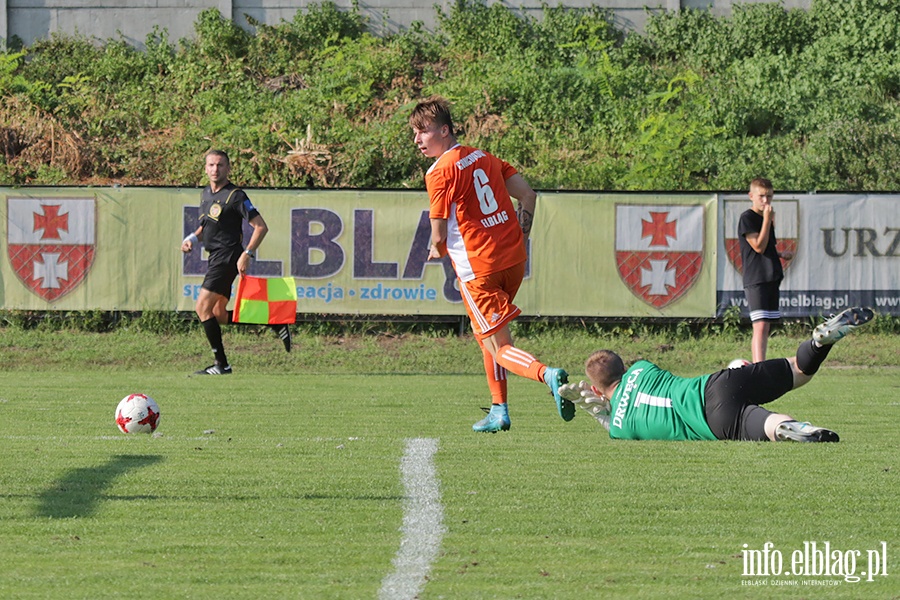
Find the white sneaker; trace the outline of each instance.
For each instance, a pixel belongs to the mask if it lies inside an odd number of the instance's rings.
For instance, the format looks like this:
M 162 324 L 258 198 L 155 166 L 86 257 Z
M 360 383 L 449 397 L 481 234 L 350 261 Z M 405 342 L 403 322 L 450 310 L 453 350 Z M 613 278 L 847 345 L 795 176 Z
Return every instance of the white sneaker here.
M 839 437 L 837 433 L 827 429 L 814 426 L 807 422 L 788 421 L 777 425 L 775 433 L 777 441 L 818 442 L 839 442 Z
M 822 345 L 828 345 L 833 344 L 841 339 L 852 330 L 870 321 L 874 317 L 874 313 L 871 309 L 863 307 L 853 307 L 845 310 L 816 327 L 813 332 L 813 339 Z

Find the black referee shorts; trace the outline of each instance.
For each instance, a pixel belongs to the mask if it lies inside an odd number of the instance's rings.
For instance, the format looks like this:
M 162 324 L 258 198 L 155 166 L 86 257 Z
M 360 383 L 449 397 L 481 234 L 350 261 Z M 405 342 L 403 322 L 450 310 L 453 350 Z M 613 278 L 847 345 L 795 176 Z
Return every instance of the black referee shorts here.
M 209 253 L 208 262 L 208 269 L 201 287 L 230 299 L 233 283 L 238 274 L 237 262 L 244 249 L 240 247 L 217 249 Z
M 717 439 L 762 441 L 768 439 L 765 433 L 764 424 L 771 412 L 758 406 L 775 400 L 793 389 L 793 374 L 788 359 L 780 358 L 756 363 L 737 369 L 725 369 L 713 374 L 707 382 L 705 390 L 705 414 L 709 427 Z

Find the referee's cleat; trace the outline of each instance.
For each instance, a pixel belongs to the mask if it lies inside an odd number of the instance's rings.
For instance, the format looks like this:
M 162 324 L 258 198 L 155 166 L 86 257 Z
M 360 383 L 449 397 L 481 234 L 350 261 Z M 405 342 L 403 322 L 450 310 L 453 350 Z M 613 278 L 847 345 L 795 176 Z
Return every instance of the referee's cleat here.
M 509 431 L 511 424 L 508 413 L 508 404 L 492 404 L 491 409 L 483 409 L 489 412 L 486 417 L 473 425 L 473 431 L 495 433 L 499 431 Z
M 277 335 L 282 341 L 284 345 L 286 352 L 290 352 L 292 344 L 292 337 L 289 325 L 285 324 L 274 327 Z
M 232 374 L 232 369 L 230 365 L 222 366 L 214 364 L 195 372 L 195 375 L 225 375 Z
M 818 442 L 839 442 L 839 437 L 837 433 L 827 429 L 814 426 L 807 422 L 787 421 L 777 425 L 775 433 L 777 441 Z
M 554 398 L 560 417 L 565 421 L 570 421 L 574 418 L 576 409 L 574 403 L 564 398 L 560 394 L 560 387 L 568 382 L 568 375 L 566 371 L 560 368 L 547 367 L 544 374 L 544 381 L 548 386 Z
M 870 308 L 860 307 L 853 307 L 845 310 L 816 327 L 813 332 L 813 339 L 821 345 L 831 345 L 843 338 L 852 330 L 868 322 L 873 319 L 874 313 Z

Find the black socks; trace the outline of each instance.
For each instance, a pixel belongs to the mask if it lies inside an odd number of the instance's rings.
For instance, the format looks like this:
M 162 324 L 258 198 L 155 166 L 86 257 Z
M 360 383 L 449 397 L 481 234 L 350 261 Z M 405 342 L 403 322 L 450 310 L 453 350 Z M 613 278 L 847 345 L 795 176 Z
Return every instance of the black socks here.
M 833 346 L 829 345 L 818 346 L 813 340 L 809 340 L 801 343 L 797 350 L 796 356 L 797 362 L 797 366 L 801 372 L 809 376 L 813 375 L 818 371 Z
M 207 338 L 214 353 L 216 363 L 223 367 L 228 366 L 228 363 L 224 348 L 220 325 L 215 317 L 210 318 L 201 322 L 204 328 Z

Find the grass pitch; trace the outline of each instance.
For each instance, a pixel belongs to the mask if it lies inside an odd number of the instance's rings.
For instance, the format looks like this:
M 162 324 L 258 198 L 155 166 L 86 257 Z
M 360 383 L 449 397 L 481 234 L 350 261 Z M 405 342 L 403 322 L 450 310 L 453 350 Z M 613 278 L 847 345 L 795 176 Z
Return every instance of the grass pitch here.
M 418 598 L 810 598 L 897 598 L 898 507 L 898 372 L 896 367 L 824 368 L 812 383 L 772 405 L 775 409 L 837 430 L 843 440 L 838 444 L 613 442 L 585 412 L 564 424 L 542 384 L 510 378 L 512 431 L 491 436 L 470 431 L 487 399 L 478 356 L 452 374 L 336 372 L 246 368 L 229 377 L 186 377 L 184 364 L 137 370 L 110 363 L 0 372 L 0 598 L 377 598 L 401 542 L 405 493 L 399 465 L 409 438 L 438 439 L 435 461 L 445 536 Z M 814 542 L 847 560 L 857 550 L 856 576 L 867 569 L 867 551 L 886 548 L 886 573 L 851 584 L 842 576 L 744 576 L 746 550 L 762 550 L 768 541 L 790 569 L 792 554 Z M 118 399 L 137 390 L 155 397 L 162 409 L 159 437 L 120 434 L 112 421 Z

